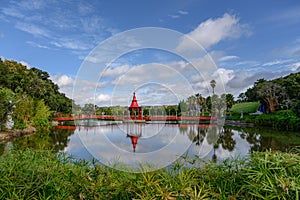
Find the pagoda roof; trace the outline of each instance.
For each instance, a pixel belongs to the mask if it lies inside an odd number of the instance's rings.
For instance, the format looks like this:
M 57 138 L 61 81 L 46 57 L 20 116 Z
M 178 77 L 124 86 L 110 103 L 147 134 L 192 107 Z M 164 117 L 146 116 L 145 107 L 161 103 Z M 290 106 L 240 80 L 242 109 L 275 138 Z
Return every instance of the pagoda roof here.
M 134 91 L 133 96 L 132 102 L 129 108 L 140 108 L 140 105 L 139 107 L 138 103 L 136 99 L 135 93 Z

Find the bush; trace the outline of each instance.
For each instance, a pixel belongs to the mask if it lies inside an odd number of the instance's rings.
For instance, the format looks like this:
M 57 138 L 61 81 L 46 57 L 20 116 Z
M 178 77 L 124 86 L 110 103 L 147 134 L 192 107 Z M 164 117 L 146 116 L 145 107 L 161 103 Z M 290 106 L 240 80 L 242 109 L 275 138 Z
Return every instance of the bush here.
M 37 133 L 44 134 L 49 133 L 51 126 L 51 124 L 48 119 L 42 118 L 34 118 L 33 120 L 33 124 L 37 131 Z
M 18 130 L 22 130 L 26 128 L 27 128 L 27 126 L 24 120 L 22 119 L 18 120 L 14 120 L 14 127 L 13 128 Z
M 279 130 L 289 130 L 293 131 L 300 130 L 300 118 L 296 116 L 294 112 L 290 110 L 280 110 L 282 111 L 277 111 L 271 114 L 264 114 L 257 116 L 256 116 L 255 120 L 254 120 L 256 124 L 263 126 L 269 126 Z

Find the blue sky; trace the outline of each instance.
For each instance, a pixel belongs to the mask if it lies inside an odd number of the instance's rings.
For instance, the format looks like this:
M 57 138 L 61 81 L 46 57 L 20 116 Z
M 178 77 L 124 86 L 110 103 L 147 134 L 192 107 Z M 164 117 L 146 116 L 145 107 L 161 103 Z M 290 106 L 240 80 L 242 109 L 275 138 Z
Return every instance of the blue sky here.
M 60 86 L 61 90 L 70 97 L 74 96 L 73 91 L 74 82 L 81 85 L 76 99 L 78 103 L 94 102 L 99 105 L 106 105 L 115 104 L 126 105 L 130 100 L 132 91 L 136 91 L 141 105 L 160 104 L 172 104 L 194 92 L 199 92 L 205 96 L 212 92 L 208 82 L 212 79 L 217 79 L 217 92 L 221 93 L 225 91 L 232 93 L 236 96 L 247 89 L 259 78 L 271 79 L 300 71 L 300 2 L 296 0 L 289 0 L 239 1 L 235 0 L 221 1 L 212 0 L 164 1 L 142 1 L 138 0 L 128 1 L 89 1 L 30 0 L 12 1 L 2 0 L 0 8 L 0 55 L 2 59 L 11 59 L 21 62 L 29 67 L 36 67 L 49 72 L 52 80 Z M 173 52 L 168 52 L 157 49 L 139 49 L 127 53 L 112 61 L 108 68 L 101 66 L 95 74 L 105 71 L 103 76 L 91 80 L 81 77 L 88 59 L 103 42 L 110 38 L 129 30 L 144 27 L 159 27 L 177 31 L 191 38 L 204 47 L 206 55 L 200 55 L 197 63 L 203 67 L 209 65 L 205 56 L 209 56 L 214 62 L 215 66 L 206 72 L 203 68 L 198 74 L 188 69 L 186 59 Z M 182 39 L 175 49 L 179 51 L 192 49 L 191 44 Z M 173 88 L 189 88 L 184 96 L 180 96 Z M 133 46 L 136 41 L 132 40 L 123 40 Z M 149 69 L 158 73 L 150 76 Z M 158 76 L 164 73 L 170 76 Z M 164 81 L 168 79 L 177 81 Z

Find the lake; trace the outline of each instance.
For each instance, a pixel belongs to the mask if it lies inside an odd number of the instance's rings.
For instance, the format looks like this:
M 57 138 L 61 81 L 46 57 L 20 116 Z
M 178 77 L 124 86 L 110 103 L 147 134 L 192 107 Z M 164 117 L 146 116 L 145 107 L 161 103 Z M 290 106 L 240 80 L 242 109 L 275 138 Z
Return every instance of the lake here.
M 59 126 L 49 135 L 40 136 L 36 135 L 19 139 L 0 145 L 1 152 L 12 146 L 27 147 L 38 149 L 51 149 L 56 152 L 60 151 L 70 154 L 76 158 L 90 160 L 94 158 L 106 165 L 112 165 L 116 163 L 121 163 L 127 166 L 132 166 L 136 167 L 142 164 L 150 163 L 155 168 L 165 167 L 171 164 L 182 155 L 190 157 L 196 156 L 206 161 L 212 160 L 216 162 L 236 157 L 243 157 L 254 151 L 264 151 L 268 149 L 284 151 L 289 151 L 292 147 L 300 145 L 300 133 L 290 132 L 280 132 L 268 129 L 258 128 L 244 128 L 203 124 L 175 124 L 153 123 L 149 124 L 145 123 L 126 123 L 114 124 L 104 123 L 97 126 Z

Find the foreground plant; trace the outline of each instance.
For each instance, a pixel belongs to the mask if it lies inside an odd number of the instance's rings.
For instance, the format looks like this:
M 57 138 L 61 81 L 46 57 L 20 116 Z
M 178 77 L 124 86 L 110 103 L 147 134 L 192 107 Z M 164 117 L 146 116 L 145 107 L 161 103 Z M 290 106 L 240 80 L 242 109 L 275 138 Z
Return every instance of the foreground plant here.
M 99 165 L 96 161 L 88 162 L 75 160 L 64 154 L 56 154 L 50 151 L 36 151 L 28 149 L 24 150 L 17 150 L 13 149 L 4 153 L 0 158 L 0 199 L 297 199 L 299 195 L 300 185 L 300 158 L 299 151 L 288 153 L 274 152 L 270 151 L 262 153 L 254 153 L 246 159 L 239 159 L 225 160 L 221 164 L 209 163 L 203 164 L 201 160 L 192 160 L 193 166 L 185 165 L 191 161 L 186 158 L 179 161 L 169 168 L 150 172 L 132 173 L 128 173 Z M 149 171 L 143 165 L 140 171 Z M 202 168 L 198 167 L 201 162 Z

